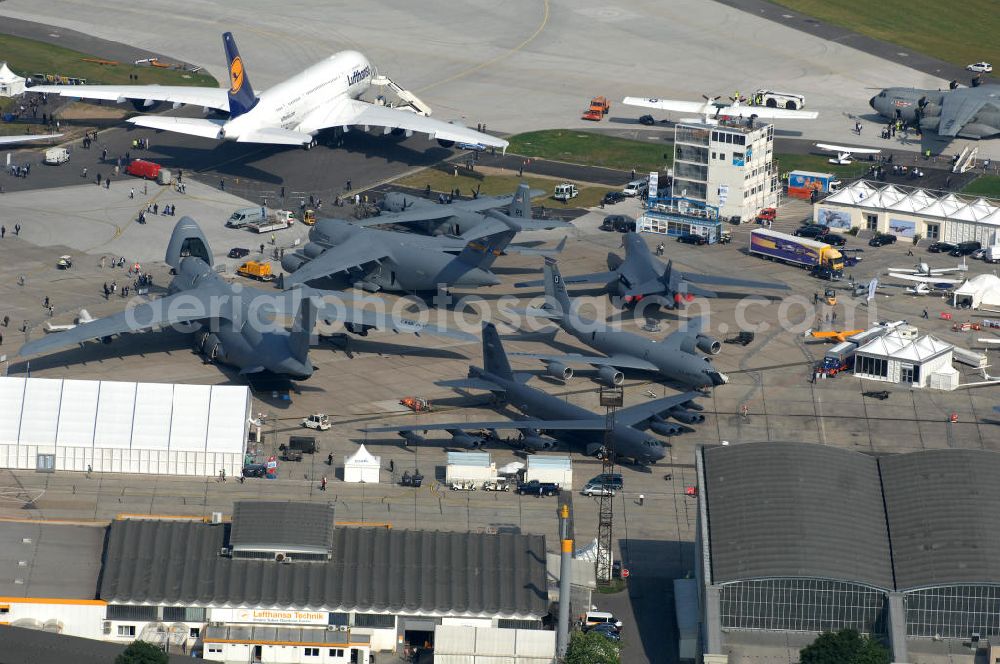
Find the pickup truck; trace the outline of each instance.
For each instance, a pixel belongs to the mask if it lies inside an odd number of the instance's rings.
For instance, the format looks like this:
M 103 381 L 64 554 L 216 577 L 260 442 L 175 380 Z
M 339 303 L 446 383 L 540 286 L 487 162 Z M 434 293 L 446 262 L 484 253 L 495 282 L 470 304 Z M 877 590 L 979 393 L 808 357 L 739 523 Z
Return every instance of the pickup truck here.
M 517 494 L 522 495 L 549 496 L 554 496 L 560 494 L 560 489 L 557 484 L 549 482 L 541 482 L 537 480 L 533 480 L 528 482 L 519 483 L 517 487 Z

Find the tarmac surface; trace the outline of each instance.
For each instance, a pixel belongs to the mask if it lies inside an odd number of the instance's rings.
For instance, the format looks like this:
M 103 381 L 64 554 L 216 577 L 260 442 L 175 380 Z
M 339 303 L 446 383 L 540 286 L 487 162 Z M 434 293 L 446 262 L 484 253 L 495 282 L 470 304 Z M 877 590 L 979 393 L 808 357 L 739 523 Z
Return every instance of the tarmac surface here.
M 39 22 L 36 38 L 45 39 L 54 25 L 201 65 L 223 81 L 224 62 L 218 35 L 234 28 L 248 72 L 261 90 L 340 49 L 353 48 L 366 53 L 380 70 L 428 103 L 439 117 L 506 133 L 545 128 L 588 126 L 578 116 L 590 97 L 601 93 L 614 101 L 628 95 L 700 100 L 702 94 L 746 93 L 760 86 L 797 91 L 807 97 L 807 107 L 820 112 L 819 120 L 778 123 L 787 135 L 852 145 L 877 144 L 876 119 L 867 104 L 872 89 L 900 85 L 935 88 L 945 86 L 951 77 L 941 78 L 867 52 L 725 4 L 695 0 L 625 6 L 565 0 L 519 1 L 499 4 L 478 0 L 457 6 L 423 7 L 417 18 L 400 0 L 383 0 L 332 12 L 324 3 L 306 2 L 279 9 L 263 0 L 252 0 L 234 18 L 221 0 L 205 0 L 180 12 L 152 14 L 148 9 L 123 0 L 110 0 L 97 6 L 58 0 L 39 5 L 28 0 L 9 0 L 0 6 L 0 15 Z M 612 105 L 611 119 L 634 119 L 646 111 Z M 856 118 L 874 127 L 867 135 L 855 136 L 852 130 Z M 996 140 L 981 145 L 982 156 L 1000 157 Z M 597 47 L 592 36 L 596 30 L 602 37 Z M 951 144 L 949 153 L 961 148 L 960 141 Z

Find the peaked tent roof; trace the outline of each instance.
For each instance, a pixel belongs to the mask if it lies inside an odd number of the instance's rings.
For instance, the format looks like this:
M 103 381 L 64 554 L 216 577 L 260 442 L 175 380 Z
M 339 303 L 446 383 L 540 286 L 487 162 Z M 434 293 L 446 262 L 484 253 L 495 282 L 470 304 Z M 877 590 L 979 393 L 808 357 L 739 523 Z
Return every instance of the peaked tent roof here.
M 953 348 L 950 344 L 941 341 L 930 335 L 926 335 L 914 340 L 906 339 L 897 331 L 893 331 L 860 347 L 856 352 L 881 355 L 896 359 L 920 362 L 936 356 Z
M 26 80 L 25 78 L 17 75 L 9 68 L 7 62 L 2 62 L 0 65 L 0 82 L 13 82 Z
M 380 465 L 380 457 L 376 457 L 368 451 L 364 444 L 361 444 L 357 451 L 352 455 L 346 457 L 345 462 L 352 465 Z

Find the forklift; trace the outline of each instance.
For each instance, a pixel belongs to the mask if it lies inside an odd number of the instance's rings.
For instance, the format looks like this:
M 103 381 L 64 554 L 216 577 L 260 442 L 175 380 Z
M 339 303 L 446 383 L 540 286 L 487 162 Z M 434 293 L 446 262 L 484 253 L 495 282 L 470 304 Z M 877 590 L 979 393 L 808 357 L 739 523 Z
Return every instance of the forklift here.
M 824 292 L 824 301 L 827 305 L 832 306 L 836 306 L 837 302 L 837 295 L 835 289 L 831 287 L 827 287 Z

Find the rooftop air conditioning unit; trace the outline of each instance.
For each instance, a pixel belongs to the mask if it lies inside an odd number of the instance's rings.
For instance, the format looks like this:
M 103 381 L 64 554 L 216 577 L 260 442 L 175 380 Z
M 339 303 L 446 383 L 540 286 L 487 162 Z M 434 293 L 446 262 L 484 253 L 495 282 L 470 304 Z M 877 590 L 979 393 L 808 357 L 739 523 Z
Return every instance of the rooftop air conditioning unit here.
M 285 553 L 281 552 L 274 553 L 274 560 L 277 562 L 291 562 L 291 557 Z
M 222 523 L 222 512 L 212 512 L 211 517 L 211 524 L 218 525 Z
M 230 555 L 230 551 L 228 547 L 221 547 L 219 553 L 220 557 L 227 557 Z

